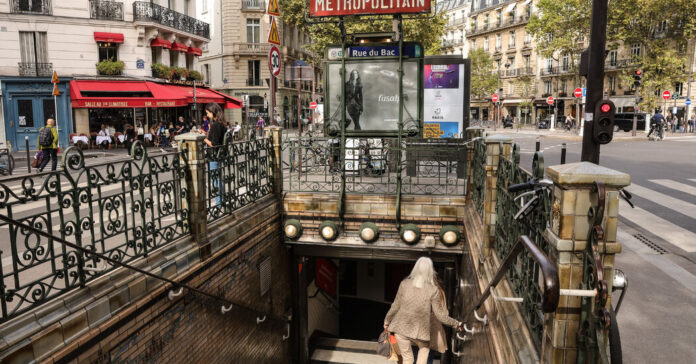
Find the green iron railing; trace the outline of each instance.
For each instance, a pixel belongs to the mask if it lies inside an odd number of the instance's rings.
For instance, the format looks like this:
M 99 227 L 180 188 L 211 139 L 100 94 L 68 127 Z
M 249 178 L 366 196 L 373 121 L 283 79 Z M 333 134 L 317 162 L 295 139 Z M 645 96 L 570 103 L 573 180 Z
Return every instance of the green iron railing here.
M 63 156 L 62 169 L 57 171 L 0 179 L 0 214 L 120 262 L 130 262 L 189 233 L 187 190 L 185 183 L 185 153 L 173 152 L 149 157 L 141 142 L 136 142 L 132 149 L 132 158 L 107 163 L 85 166 L 85 158 L 80 150 L 74 147 L 67 148 Z M 49 300 L 84 284 L 114 269 L 115 265 L 105 262 L 35 233 L 12 225 L 2 224 L 0 228 L 0 273 L 0 302 L 2 314 L 0 322 L 4 322 Z
M 283 164 L 284 190 L 294 192 L 328 192 L 339 193 L 341 189 L 341 171 L 345 168 L 345 193 L 368 194 L 395 194 L 399 191 L 398 177 L 401 177 L 401 194 L 424 195 L 464 195 L 466 186 L 466 145 L 462 139 L 447 140 L 405 139 L 399 144 L 398 138 L 346 138 L 346 147 L 342 149 L 339 138 L 305 138 L 300 139 L 288 139 L 283 142 Z
M 541 199 L 530 213 L 517 219 L 513 218 L 520 208 L 514 199 L 516 195 L 507 191 L 509 185 L 526 182 L 533 178 L 542 178 L 544 174 L 544 167 L 543 156 L 540 151 L 535 154 L 531 174 L 520 166 L 520 148 L 518 144 L 513 144 L 510 159 L 501 157 L 499 161 L 497 182 L 495 239 L 494 250 L 501 261 L 506 257 L 519 237 L 525 235 L 548 256 L 549 252 L 548 244 L 544 237 L 551 207 L 550 196 L 546 191 L 541 193 Z M 527 324 L 537 348 L 541 347 L 543 331 L 543 313 L 536 304 L 542 301 L 543 292 L 539 285 L 539 265 L 527 251 L 523 251 L 518 257 L 516 264 L 508 270 L 507 277 L 513 292 L 519 297 L 524 298 L 521 304 L 521 312 Z M 502 143 L 500 147 L 503 150 Z
M 473 147 L 474 153 L 473 152 L 471 175 L 472 173 L 472 189 L 471 194 L 474 205 L 479 215 L 483 218 L 485 203 L 485 192 L 486 170 L 486 147 L 485 140 L 482 138 L 477 140 L 473 143 Z
M 206 202 L 207 208 L 207 221 L 211 222 L 221 218 L 271 193 L 273 189 L 273 175 L 272 166 L 273 146 L 270 138 L 258 139 L 252 139 L 248 141 L 233 142 L 232 134 L 228 132 L 225 136 L 223 145 L 205 148 L 207 194 Z

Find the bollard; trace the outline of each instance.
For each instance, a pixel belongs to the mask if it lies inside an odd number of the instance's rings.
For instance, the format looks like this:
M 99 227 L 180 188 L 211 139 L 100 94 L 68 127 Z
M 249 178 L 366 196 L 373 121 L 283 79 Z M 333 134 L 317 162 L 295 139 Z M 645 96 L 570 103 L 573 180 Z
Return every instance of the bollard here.
M 540 137 L 537 137 L 536 140 L 536 145 L 535 150 L 536 152 L 540 151 Z
M 31 162 L 30 158 L 29 141 L 29 137 L 27 136 L 25 136 L 25 143 L 26 153 L 27 163 L 28 173 L 31 173 Z
M 561 156 L 561 160 L 560 164 L 565 164 L 566 162 L 566 143 L 562 143 Z

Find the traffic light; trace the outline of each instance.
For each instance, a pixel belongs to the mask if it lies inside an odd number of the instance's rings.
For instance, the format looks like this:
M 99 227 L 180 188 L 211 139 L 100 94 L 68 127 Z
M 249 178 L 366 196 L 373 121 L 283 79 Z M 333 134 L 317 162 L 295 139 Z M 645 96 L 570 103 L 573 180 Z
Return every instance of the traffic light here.
M 643 73 L 641 69 L 634 71 L 634 76 L 633 74 L 634 82 L 634 87 L 638 87 L 641 86 L 642 82 Z
M 595 109 L 593 131 L 593 138 L 596 143 L 603 144 L 607 144 L 612 140 L 613 136 L 615 110 L 615 106 L 613 102 L 605 99 L 596 104 Z

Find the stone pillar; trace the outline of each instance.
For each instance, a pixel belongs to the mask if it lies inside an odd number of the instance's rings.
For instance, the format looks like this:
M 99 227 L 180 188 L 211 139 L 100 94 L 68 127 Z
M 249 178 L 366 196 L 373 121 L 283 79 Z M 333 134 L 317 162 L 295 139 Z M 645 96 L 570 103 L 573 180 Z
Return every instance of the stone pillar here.
M 269 175 L 273 177 L 273 189 L 274 193 L 278 194 L 282 193 L 283 187 L 282 162 L 282 132 L 283 128 L 279 126 L 272 126 L 267 129 L 270 129 L 270 135 L 273 146 L 273 155 L 269 155 L 270 161 L 269 166 L 272 170 L 269 171 Z
M 469 142 L 466 147 L 467 151 L 467 169 L 466 173 L 467 179 L 467 184 L 466 188 L 467 194 L 467 198 L 471 198 L 472 194 L 471 193 L 473 189 L 473 171 L 474 169 L 473 162 L 475 150 L 474 142 L 471 142 L 474 138 L 483 137 L 485 129 L 480 127 L 468 127 L 466 130 L 466 142 Z
M 597 197 L 592 197 L 592 186 L 595 180 L 604 182 L 606 189 L 604 218 L 602 223 L 607 245 L 600 243 L 597 249 L 604 255 L 603 262 L 604 278 L 609 286 L 610 293 L 613 282 L 614 255 L 621 252 L 621 244 L 616 241 L 619 199 L 619 190 L 630 184 L 630 175 L 587 162 L 569 164 L 546 167 L 546 176 L 555 182 L 552 200 L 552 217 L 551 226 L 546 231 L 546 239 L 549 243 L 549 258 L 557 264 L 561 289 L 583 289 L 583 254 L 587 245 L 588 233 L 591 227 L 588 218 L 588 210 Z M 577 340 L 581 314 L 582 298 L 577 296 L 561 295 L 556 313 L 546 321 L 544 329 L 543 356 L 542 361 L 552 363 L 575 363 L 577 358 Z M 612 303 L 610 295 L 607 307 Z
M 495 240 L 496 211 L 498 167 L 500 157 L 510 159 L 513 139 L 502 135 L 494 135 L 485 138 L 486 150 L 486 162 L 485 166 L 486 172 L 486 177 L 484 193 L 484 209 L 483 226 L 484 224 L 483 246 L 479 248 L 483 257 L 488 257 Z
M 208 258 L 211 253 L 211 247 L 208 241 L 207 226 L 207 209 L 206 204 L 207 196 L 205 155 L 202 142 L 206 137 L 198 133 L 185 133 L 175 137 L 180 152 L 186 151 L 186 161 L 190 173 L 186 173 L 186 183 L 188 191 L 189 211 L 189 223 L 192 235 L 199 247 L 201 260 Z

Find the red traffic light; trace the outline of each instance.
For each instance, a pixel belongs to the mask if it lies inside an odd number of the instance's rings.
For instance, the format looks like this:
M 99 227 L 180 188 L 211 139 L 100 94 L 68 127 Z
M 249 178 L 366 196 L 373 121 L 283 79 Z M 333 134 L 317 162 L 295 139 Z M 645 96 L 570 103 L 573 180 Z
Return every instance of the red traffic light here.
M 643 75 L 642 74 L 642 70 L 636 70 L 634 73 L 634 75 L 639 76 Z
M 607 103 L 601 105 L 601 111 L 604 113 L 608 113 L 611 109 L 611 105 Z

